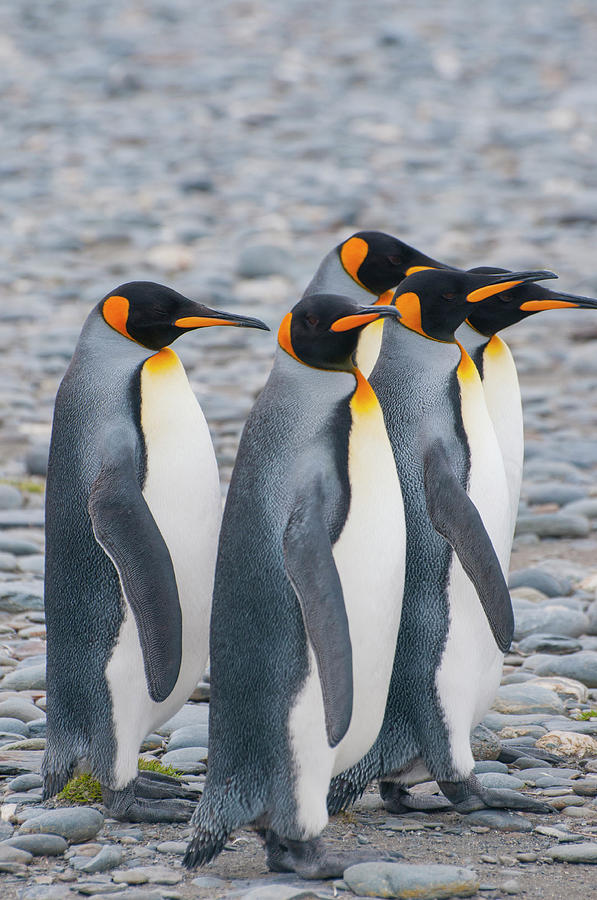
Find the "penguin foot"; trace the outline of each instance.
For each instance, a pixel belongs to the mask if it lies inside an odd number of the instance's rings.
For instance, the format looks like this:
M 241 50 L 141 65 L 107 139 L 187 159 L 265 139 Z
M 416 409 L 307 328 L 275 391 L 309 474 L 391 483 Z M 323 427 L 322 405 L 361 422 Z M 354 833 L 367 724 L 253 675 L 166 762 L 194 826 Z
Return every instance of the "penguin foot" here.
M 548 805 L 516 791 L 506 789 L 486 788 L 481 784 L 473 773 L 466 779 L 459 782 L 438 782 L 441 790 L 451 802 L 455 810 L 462 813 L 474 812 L 486 808 L 495 808 L 519 810 L 544 814 L 554 812 L 553 808 Z
M 145 778 L 141 772 L 135 781 L 134 788 L 134 793 L 136 798 L 160 800 L 167 799 L 189 799 L 189 794 L 178 779 L 172 778 L 164 776 L 170 780 L 166 781 L 161 779 Z
M 319 837 L 306 841 L 296 841 L 281 838 L 269 829 L 264 835 L 268 866 L 271 872 L 293 872 L 305 880 L 325 879 L 341 877 L 347 868 L 358 863 L 377 861 L 381 859 L 380 855 L 363 852 L 340 854 L 332 853 L 326 850 L 323 840 Z M 391 861 L 395 861 L 402 854 L 397 854 L 391 857 Z
M 432 812 L 443 811 L 452 808 L 452 803 L 445 797 L 434 795 L 420 795 L 412 794 L 403 786 L 398 783 L 389 781 L 379 781 L 380 795 L 385 809 L 392 814 L 402 814 L 413 811 Z
M 149 824 L 181 822 L 189 822 L 196 804 L 187 800 L 177 799 L 145 799 L 136 795 L 136 779 L 122 790 L 114 791 L 102 785 L 102 799 L 108 815 L 118 820 Z

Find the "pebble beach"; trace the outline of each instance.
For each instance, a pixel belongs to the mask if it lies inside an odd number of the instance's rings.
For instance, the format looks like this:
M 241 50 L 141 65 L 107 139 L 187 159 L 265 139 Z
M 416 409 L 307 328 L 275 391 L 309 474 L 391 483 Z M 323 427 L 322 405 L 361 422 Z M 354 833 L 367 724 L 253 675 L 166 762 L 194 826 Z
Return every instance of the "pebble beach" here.
M 295 0 L 69 2 L 0 3 L 2 154 L 0 160 L 0 874 L 0 896 L 9 900 L 76 900 L 80 897 L 152 900 L 442 896 L 582 900 L 597 896 L 597 387 L 597 317 L 591 311 L 553 310 L 502 333 L 513 352 L 520 376 L 525 418 L 525 471 L 509 581 L 517 627 L 495 704 L 472 736 L 478 775 L 485 785 L 524 791 L 554 807 L 550 816 L 492 810 L 460 815 L 454 812 L 389 816 L 373 786 L 353 809 L 331 820 L 326 839 L 344 850 L 366 847 L 394 860 L 356 867 L 337 882 L 299 882 L 294 876 L 269 874 L 255 833 L 238 832 L 215 863 L 190 874 L 180 865 L 191 827 L 132 825 L 105 818 L 100 804 L 41 803 L 40 767 L 45 735 L 45 632 L 43 607 L 44 487 L 54 398 L 86 316 L 99 299 L 123 281 L 158 281 L 210 306 L 262 318 L 273 333 L 205 328 L 175 344 L 210 425 L 225 495 L 243 423 L 270 370 L 278 323 L 300 296 L 324 254 L 356 230 L 383 230 L 452 265 L 554 270 L 561 290 L 596 297 L 597 12 L 590 0 L 464 3 L 333 0 L 326 4 Z M 141 755 L 181 770 L 191 797 L 199 797 L 208 761 L 208 673 L 181 711 L 144 742 Z M 416 790 L 434 794 L 438 786 L 429 782 Z M 543 762 L 524 750 L 544 750 Z

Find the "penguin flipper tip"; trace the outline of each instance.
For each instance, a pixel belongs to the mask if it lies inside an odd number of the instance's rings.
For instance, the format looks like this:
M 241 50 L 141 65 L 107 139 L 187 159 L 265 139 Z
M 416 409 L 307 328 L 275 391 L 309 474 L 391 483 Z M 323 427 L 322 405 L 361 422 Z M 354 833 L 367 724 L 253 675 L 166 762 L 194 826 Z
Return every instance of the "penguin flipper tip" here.
M 215 835 L 214 833 L 199 827 L 195 832 L 188 846 L 182 861 L 183 865 L 189 869 L 204 865 L 209 862 L 219 854 L 223 849 L 228 837 L 228 834 Z

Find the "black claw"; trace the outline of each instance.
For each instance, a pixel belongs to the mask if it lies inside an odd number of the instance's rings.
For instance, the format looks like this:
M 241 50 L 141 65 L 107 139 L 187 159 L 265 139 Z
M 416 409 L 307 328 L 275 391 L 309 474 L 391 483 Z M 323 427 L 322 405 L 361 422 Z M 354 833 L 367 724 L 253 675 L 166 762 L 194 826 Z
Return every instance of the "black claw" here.
M 216 836 L 210 832 L 199 829 L 195 833 L 188 846 L 182 861 L 186 868 L 191 869 L 205 864 L 209 862 L 223 850 L 228 836 L 227 834 Z

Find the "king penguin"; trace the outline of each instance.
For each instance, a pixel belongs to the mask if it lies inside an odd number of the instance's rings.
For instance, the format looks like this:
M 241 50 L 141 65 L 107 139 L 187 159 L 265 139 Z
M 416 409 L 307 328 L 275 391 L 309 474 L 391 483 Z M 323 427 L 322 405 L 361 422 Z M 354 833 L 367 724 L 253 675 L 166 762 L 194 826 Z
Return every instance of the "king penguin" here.
M 244 428 L 225 506 L 217 562 L 210 636 L 211 681 L 209 766 L 204 792 L 193 819 L 196 830 L 183 862 L 189 867 L 207 862 L 221 851 L 231 831 L 253 822 L 264 838 L 270 870 L 293 871 L 303 878 L 339 877 L 351 860 L 327 852 L 320 834 L 327 822 L 326 797 L 331 777 L 357 762 L 374 743 L 383 719 L 399 623 L 404 572 L 405 533 L 400 485 L 380 406 L 367 381 L 352 360 L 362 329 L 384 316 L 398 314 L 394 306 L 361 307 L 342 295 L 311 295 L 302 299 L 282 321 L 272 373 Z
M 381 353 L 370 380 L 382 408 L 403 492 L 407 536 L 406 569 L 401 622 L 384 722 L 375 745 L 357 765 L 332 781 L 328 809 L 334 813 L 356 798 L 370 781 L 380 777 L 382 797 L 392 813 L 414 807 L 406 787 L 420 781 L 435 779 L 450 802 L 463 811 L 488 805 L 549 811 L 547 807 L 515 792 L 485 789 L 474 775 L 469 731 L 485 716 L 499 686 L 504 653 L 511 643 L 514 621 L 504 571 L 511 544 L 510 511 L 503 460 L 487 409 L 479 374 L 468 353 L 454 340 L 454 332 L 476 304 L 518 284 L 552 276 L 547 272 L 488 275 L 428 270 L 410 275 L 400 285 L 394 301 L 402 320 L 384 331 Z
M 194 804 L 170 798 L 180 796 L 179 788 L 163 777 L 137 776 L 137 758 L 142 739 L 181 708 L 204 671 L 208 649 L 208 627 L 221 509 L 218 472 L 209 430 L 177 354 L 168 345 L 187 331 L 216 324 L 268 328 L 260 320 L 214 311 L 168 288 L 148 281 L 123 284 L 101 300 L 88 316 L 56 399 L 47 479 L 45 600 L 47 635 L 47 744 L 43 761 L 44 799 L 60 791 L 81 762 L 100 780 L 105 807 L 112 817 L 138 822 L 183 821 L 189 818 Z

